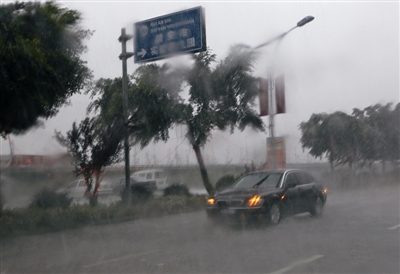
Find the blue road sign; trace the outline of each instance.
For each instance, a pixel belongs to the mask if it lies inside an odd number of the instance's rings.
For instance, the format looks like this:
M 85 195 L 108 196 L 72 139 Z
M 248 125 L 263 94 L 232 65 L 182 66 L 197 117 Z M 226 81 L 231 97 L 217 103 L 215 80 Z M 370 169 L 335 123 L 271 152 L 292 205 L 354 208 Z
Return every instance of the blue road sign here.
M 134 59 L 135 63 L 149 62 L 170 57 L 176 54 L 188 52 L 197 52 L 206 50 L 206 41 L 204 15 L 202 7 L 195 8 L 186 10 L 135 23 L 134 26 Z

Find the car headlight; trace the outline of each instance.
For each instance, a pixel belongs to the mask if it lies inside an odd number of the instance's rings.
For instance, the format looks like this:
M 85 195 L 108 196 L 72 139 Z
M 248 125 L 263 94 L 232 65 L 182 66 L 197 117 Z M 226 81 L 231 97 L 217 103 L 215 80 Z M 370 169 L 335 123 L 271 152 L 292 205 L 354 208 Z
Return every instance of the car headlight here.
M 208 198 L 207 200 L 207 204 L 210 205 L 215 205 L 215 201 L 216 202 L 214 198 Z
M 248 200 L 247 204 L 249 207 L 253 207 L 260 206 L 262 205 L 264 201 L 261 197 L 262 196 L 256 195 L 252 197 Z

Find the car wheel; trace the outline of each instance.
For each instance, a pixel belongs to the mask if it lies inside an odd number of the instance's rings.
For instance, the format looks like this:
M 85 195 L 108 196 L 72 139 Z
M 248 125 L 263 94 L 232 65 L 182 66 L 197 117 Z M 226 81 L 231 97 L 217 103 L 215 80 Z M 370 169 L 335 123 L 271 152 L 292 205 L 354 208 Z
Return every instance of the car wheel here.
M 277 203 L 273 203 L 270 208 L 269 211 L 269 223 L 273 225 L 277 225 L 280 221 L 282 217 L 280 206 Z
M 318 195 L 313 206 L 310 212 L 312 216 L 320 216 L 322 214 L 324 205 L 321 197 L 319 196 Z

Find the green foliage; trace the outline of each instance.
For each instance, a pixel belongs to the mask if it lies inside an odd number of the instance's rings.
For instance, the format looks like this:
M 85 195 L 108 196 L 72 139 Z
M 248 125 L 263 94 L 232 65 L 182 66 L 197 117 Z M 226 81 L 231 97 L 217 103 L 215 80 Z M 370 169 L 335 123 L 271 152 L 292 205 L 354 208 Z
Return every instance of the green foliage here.
M 0 190 L 0 215 L 2 211 L 3 210 L 4 200 L 2 192 Z M 1 186 L 1 181 L 0 184 Z
M 254 101 L 258 94 L 257 79 L 251 75 L 255 59 L 254 52 L 246 51 L 239 47 L 232 47 L 227 57 L 218 64 L 214 70 L 210 67 L 217 57 L 208 50 L 200 53 L 192 54 L 193 64 L 187 68 L 174 69 L 167 65 L 148 64 L 140 66 L 131 77 L 128 87 L 128 128 L 132 144 L 139 144 L 143 147 L 148 145 L 150 141 L 166 141 L 169 137 L 169 129 L 175 124 L 181 124 L 186 125 L 188 130 L 186 135 L 197 157 L 204 185 L 210 194 L 214 191 L 209 179 L 200 148 L 205 145 L 213 129 L 234 131 L 235 127 L 242 130 L 249 125 L 258 130 L 264 130 L 264 125 L 261 119 L 254 109 Z M 122 120 L 121 112 L 122 106 L 122 81 L 120 77 L 115 79 L 99 79 L 91 91 L 92 98 L 96 98 L 89 106 L 88 110 L 98 114 L 98 119 L 104 121 Z M 189 87 L 189 98 L 186 102 L 179 94 L 185 84 Z
M 92 196 L 96 196 L 100 181 L 100 177 L 105 167 L 113 163 L 120 161 L 120 156 L 119 152 L 123 149 L 121 142 L 123 134 L 123 125 L 120 120 L 110 121 L 104 124 L 100 118 L 85 118 L 77 127 L 75 121 L 72 126 L 72 130 L 68 131 L 66 136 L 55 130 L 55 137 L 59 143 L 67 148 L 69 153 L 73 158 L 73 164 L 75 168 L 75 176 L 83 175 L 87 183 L 87 193 L 90 193 L 93 188 Z M 96 178 L 95 187 L 91 186 L 91 178 L 93 174 Z M 93 205 L 97 204 L 92 198 L 91 203 Z
M 231 174 L 226 174 L 219 178 L 215 186 L 216 191 L 221 191 L 230 187 L 241 177 L 246 174 L 252 172 L 256 171 L 256 167 L 255 166 L 253 161 L 249 167 L 246 163 L 245 167 L 245 171 L 242 173 L 236 176 L 235 176 Z
M 187 186 L 182 184 L 172 184 L 164 189 L 163 193 L 164 197 L 169 196 L 186 196 L 190 197 L 191 195 Z
M 255 166 L 253 161 L 252 161 L 250 166 L 249 167 L 246 163 L 245 166 L 245 170 L 243 174 L 242 172 L 242 174 L 238 176 L 238 178 L 245 174 L 256 171 L 257 170 L 256 166 Z
M 218 64 L 214 70 L 211 69 L 211 64 L 216 61 L 216 56 L 207 51 L 192 55 L 194 62 L 193 67 L 189 70 L 185 79 L 189 86 L 189 102 L 186 106 L 186 111 L 182 113 L 183 123 L 188 125 L 190 140 L 193 145 L 204 146 L 211 131 L 216 128 L 223 130 L 230 128 L 232 133 L 236 126 L 241 130 L 250 125 L 259 130 L 263 130 L 263 124 L 261 119 L 252 107 L 254 106 L 254 100 L 258 94 L 257 80 L 251 75 L 253 68 L 254 56 L 252 52 L 243 50 L 239 47 L 232 47 L 227 57 Z
M 181 123 L 186 124 L 188 129 L 186 136 L 191 144 L 198 160 L 204 185 L 209 194 L 213 195 L 214 190 L 209 180 L 208 175 L 201 152 L 200 148 L 205 145 L 210 135 L 212 130 L 217 129 L 224 131 L 229 129 L 232 134 L 235 128 L 243 131 L 245 127 L 250 126 L 258 130 L 264 130 L 264 126 L 262 120 L 253 108 L 255 99 L 258 94 L 257 79 L 250 74 L 253 72 L 253 64 L 255 59 L 254 52 L 241 49 L 241 47 L 234 46 L 230 50 L 228 56 L 218 64 L 214 70 L 211 69 L 211 64 L 215 61 L 216 57 L 208 51 L 192 55 L 194 64 L 188 72 L 185 80 L 189 86 L 189 98 L 188 103 L 184 105 L 181 117 Z
M 334 164 L 339 165 L 349 164 L 352 168 L 356 163 L 360 167 L 367 165 L 371 166 L 374 161 L 398 161 L 400 157 L 398 152 L 400 148 L 400 103 L 391 111 L 391 103 L 384 106 L 378 104 L 364 109 L 365 110 L 353 109 L 353 115 L 348 115 L 342 112 L 336 112 L 332 114 L 320 113 L 322 114 L 313 114 L 309 120 L 300 124 L 300 129 L 302 134 L 301 141 L 303 149 L 307 148 L 312 156 L 317 157 L 322 157 L 326 156 L 329 160 L 333 169 Z
M 161 140 L 166 141 L 169 137 L 169 130 L 172 126 L 179 118 L 180 113 L 177 107 L 182 100 L 179 96 L 183 79 L 182 72 L 178 69 L 173 70 L 167 63 L 159 67 L 157 64 L 150 64 L 139 67 L 132 76 L 134 83 L 132 87 L 129 91 L 129 105 L 131 106 L 129 110 L 129 126 L 132 138 L 136 143 L 140 143 L 142 147 L 146 146 L 151 140 L 157 141 Z
M 0 99 L 0 133 L 3 137 L 10 133 L 16 134 L 23 133 L 33 126 L 40 124 L 40 119 L 46 119 L 57 114 L 59 108 L 68 103 L 68 98 L 90 84 L 92 75 L 85 62 L 79 58 L 87 49 L 83 41 L 91 36 L 92 31 L 80 29 L 81 16 L 79 12 L 60 7 L 56 2 L 17 2 L 0 6 L 0 16 L 1 20 L 0 29 L 0 84 L 1 88 Z
M 54 208 L 59 207 L 64 209 L 70 206 L 71 202 L 72 202 L 72 198 L 69 198 L 66 193 L 58 193 L 54 191 L 52 191 L 48 189 L 43 189 L 43 190 L 36 194 L 33 199 L 29 206 L 31 208 L 40 208 L 44 209 L 49 208 Z
M 153 195 L 152 191 L 145 187 L 140 185 L 131 185 L 131 191 L 130 195 L 132 204 L 140 204 L 148 202 L 152 197 L 153 199 Z M 124 203 L 128 205 L 129 199 L 129 193 L 128 193 L 126 188 L 125 187 L 121 194 L 121 198 Z
M 147 145 L 151 140 L 157 141 L 161 140 L 166 141 L 169 136 L 169 129 L 177 119 L 178 110 L 176 107 L 181 100 L 178 95 L 181 90 L 182 77 L 179 70 L 173 70 L 166 64 L 160 66 L 156 64 L 141 65 L 131 77 L 131 81 L 128 84 L 128 123 L 128 130 L 132 141 L 139 144 L 143 147 Z M 88 110 L 96 114 L 106 124 L 112 121 L 122 121 L 122 78 L 113 79 L 99 79 L 91 91 L 91 97 L 96 99 L 89 105 Z
M 97 198 L 99 197 L 92 195 L 91 195 L 88 197 L 89 201 L 89 205 L 92 206 L 97 206 L 98 204 L 98 200 Z
M 32 233 L 40 233 L 50 231 L 57 231 L 81 227 L 87 225 L 92 225 L 121 222 L 141 218 L 155 217 L 205 209 L 206 201 L 205 196 L 194 196 L 190 197 L 182 196 L 169 196 L 167 197 L 159 197 L 152 199 L 145 203 L 139 203 L 132 206 L 127 206 L 122 202 L 114 203 L 108 206 L 100 204 L 95 207 L 88 205 L 75 205 L 64 209 L 60 207 L 52 208 L 25 208 L 9 210 L 10 209 L 4 209 L 0 217 L 0 237 L 5 237 L 10 235 Z

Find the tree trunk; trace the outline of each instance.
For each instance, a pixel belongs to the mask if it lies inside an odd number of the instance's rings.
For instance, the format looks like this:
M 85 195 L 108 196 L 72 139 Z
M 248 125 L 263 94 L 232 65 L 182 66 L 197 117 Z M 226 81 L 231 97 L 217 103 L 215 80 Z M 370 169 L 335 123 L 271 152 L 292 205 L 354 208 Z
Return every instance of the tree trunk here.
M 329 158 L 329 160 L 331 172 L 335 171 L 334 170 L 334 161 L 332 156 L 330 153 Z
M 97 197 L 99 189 L 99 185 L 100 183 L 98 174 L 96 174 L 95 177 L 95 184 L 94 189 L 92 195 L 93 197 Z
M 84 174 L 84 178 L 86 187 L 86 192 L 85 190 L 84 196 L 87 197 L 91 195 L 92 183 L 91 175 L 89 176 L 86 174 Z
M 101 179 L 101 177 L 104 172 L 104 167 L 99 168 L 101 169 L 96 169 L 93 174 L 95 178 L 95 184 L 92 195 L 93 197 L 97 198 L 100 185 Z
M 201 152 L 200 147 L 196 144 L 194 145 L 193 146 L 193 150 L 194 149 L 199 166 L 201 175 L 202 177 L 203 183 L 209 195 L 212 196 L 214 195 L 214 189 L 210 182 L 207 170 L 206 169 L 203 158 Z

